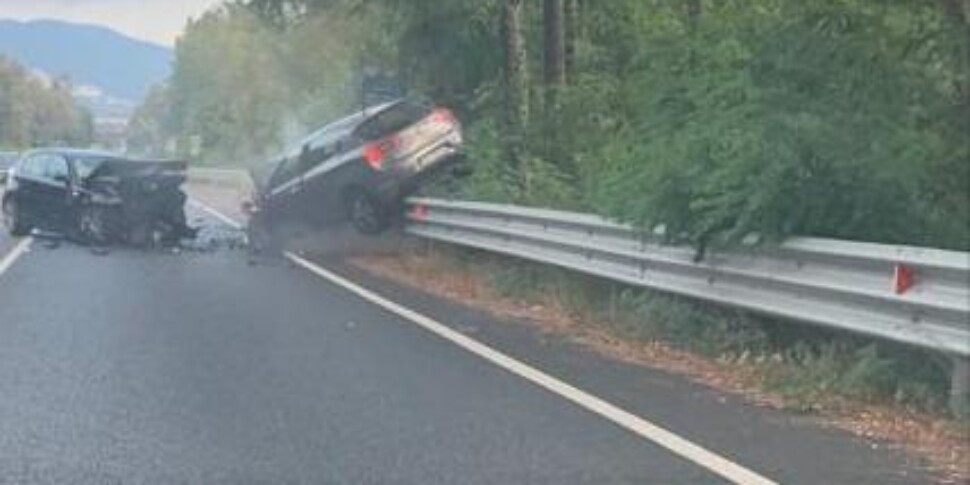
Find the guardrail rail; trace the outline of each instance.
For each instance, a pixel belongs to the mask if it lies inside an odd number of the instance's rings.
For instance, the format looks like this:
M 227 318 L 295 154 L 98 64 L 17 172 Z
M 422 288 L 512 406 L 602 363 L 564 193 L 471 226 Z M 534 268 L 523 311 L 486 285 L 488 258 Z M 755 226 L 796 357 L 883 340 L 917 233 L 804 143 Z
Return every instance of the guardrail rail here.
M 965 401 L 970 389 L 970 253 L 917 247 L 810 238 L 794 238 L 779 245 L 762 245 L 708 254 L 701 262 L 695 262 L 693 248 L 665 245 L 649 234 L 593 215 L 488 203 L 431 199 L 409 199 L 407 232 L 417 236 L 493 252 L 557 266 L 625 283 L 792 320 L 887 339 L 939 351 L 953 358 L 952 404 Z
M 190 167 L 188 173 L 189 180 L 195 183 L 202 183 L 232 186 L 242 188 L 248 187 L 251 183 L 251 179 L 249 173 L 244 170 L 239 169 L 221 168 L 197 167 Z

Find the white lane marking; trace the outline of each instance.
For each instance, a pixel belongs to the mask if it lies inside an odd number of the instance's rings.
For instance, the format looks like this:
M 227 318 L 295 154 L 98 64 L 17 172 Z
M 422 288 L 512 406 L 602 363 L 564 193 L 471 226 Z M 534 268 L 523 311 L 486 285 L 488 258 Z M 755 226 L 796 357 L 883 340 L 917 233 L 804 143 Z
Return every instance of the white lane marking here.
M 775 482 L 644 419 L 515 359 L 450 328 L 428 317 L 386 299 L 350 281 L 324 269 L 288 251 L 286 257 L 314 274 L 355 294 L 362 298 L 412 322 L 446 340 L 488 361 L 570 401 L 696 464 L 734 483 L 767 485 Z
M 243 225 L 226 215 L 195 199 L 189 199 L 190 204 L 209 214 L 224 223 L 236 229 L 241 229 Z
M 293 262 L 314 274 L 355 294 L 363 299 L 379 306 L 470 352 L 506 370 L 588 410 L 679 456 L 696 464 L 736 484 L 751 485 L 778 485 L 774 481 L 727 459 L 668 430 L 644 419 L 483 344 L 430 318 L 387 299 L 290 252 L 284 252 L 285 256 Z M 238 222 L 199 202 L 193 201 L 197 206 L 216 217 L 236 227 L 241 227 Z
M 27 252 L 33 240 L 30 236 L 19 241 L 10 252 L 7 253 L 0 262 L 0 276 L 2 276 L 23 254 Z

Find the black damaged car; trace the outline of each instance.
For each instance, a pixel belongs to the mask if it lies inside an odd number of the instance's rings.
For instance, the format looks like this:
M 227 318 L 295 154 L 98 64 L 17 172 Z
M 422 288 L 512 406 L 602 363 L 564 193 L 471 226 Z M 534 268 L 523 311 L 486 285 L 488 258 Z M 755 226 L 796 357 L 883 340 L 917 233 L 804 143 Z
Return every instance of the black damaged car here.
M 277 158 L 253 176 L 258 191 L 253 209 L 264 226 L 289 220 L 320 226 L 348 219 L 360 233 L 377 234 L 387 227 L 394 212 L 405 198 L 415 192 L 430 178 L 448 169 L 457 176 L 466 175 L 472 169 L 464 162 L 462 126 L 450 110 L 420 100 L 407 98 L 366 109 L 325 126 L 307 137 L 288 152 Z
M 35 229 L 57 232 L 86 243 L 101 245 L 119 243 L 143 247 L 152 244 L 175 244 L 181 239 L 194 236 L 194 230 L 187 226 L 184 208 L 187 197 L 181 188 L 187 178 L 187 163 L 180 161 L 135 160 L 104 152 L 67 149 L 39 149 L 25 153 L 11 169 L 2 201 L 3 222 L 9 233 L 18 236 L 26 235 Z

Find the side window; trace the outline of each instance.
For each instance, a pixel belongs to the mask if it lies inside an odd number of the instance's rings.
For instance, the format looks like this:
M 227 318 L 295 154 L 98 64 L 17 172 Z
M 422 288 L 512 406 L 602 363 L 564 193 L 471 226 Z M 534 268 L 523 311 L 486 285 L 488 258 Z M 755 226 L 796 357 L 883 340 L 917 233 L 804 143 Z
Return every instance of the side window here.
M 271 184 L 274 188 L 279 185 L 290 181 L 298 176 L 299 176 L 298 164 L 299 158 L 298 156 L 291 156 L 282 160 L 273 175 Z
M 300 170 L 304 173 L 322 163 L 337 154 L 340 145 L 341 133 L 337 132 L 329 131 L 323 133 L 310 141 L 302 148 L 300 155 Z
M 43 161 L 44 155 L 40 154 L 33 154 L 35 155 L 30 155 L 24 158 L 19 167 L 19 173 L 22 175 L 33 178 L 37 178 L 42 177 L 44 168 Z
M 431 107 L 423 102 L 401 101 L 374 115 L 359 127 L 356 134 L 364 140 L 372 141 L 385 137 L 402 130 L 426 117 L 431 111 Z
M 45 156 L 44 171 L 43 177 L 48 180 L 55 181 L 66 181 L 70 180 L 70 176 L 69 167 L 65 158 L 59 155 L 54 155 L 53 154 Z

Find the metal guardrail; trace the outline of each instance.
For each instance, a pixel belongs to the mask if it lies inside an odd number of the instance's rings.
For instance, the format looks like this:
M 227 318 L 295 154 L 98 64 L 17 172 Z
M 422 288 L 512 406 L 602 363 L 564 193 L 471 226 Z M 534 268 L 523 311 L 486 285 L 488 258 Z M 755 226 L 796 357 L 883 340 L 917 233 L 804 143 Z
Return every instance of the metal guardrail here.
M 777 246 L 753 247 L 727 252 L 712 252 L 702 262 L 694 263 L 694 249 L 664 245 L 633 228 L 590 215 L 494 204 L 426 199 L 410 199 L 408 232 L 423 237 L 541 262 L 621 282 L 808 323 L 883 338 L 944 352 L 965 362 L 970 355 L 970 253 L 923 248 L 810 238 L 795 238 Z
M 663 244 L 654 236 L 594 215 L 487 203 L 410 198 L 406 231 L 413 235 L 544 263 L 620 282 L 787 319 L 900 342 L 944 353 L 953 359 L 951 402 L 957 411 L 970 405 L 970 253 L 917 247 L 813 238 L 793 238 L 779 245 L 752 246 L 725 252 L 709 252 L 702 262 L 694 262 L 695 249 Z M 190 179 L 204 183 L 250 183 L 246 172 L 229 170 L 191 169 Z
M 241 188 L 245 188 L 251 186 L 251 178 L 246 170 L 234 169 L 206 168 L 201 168 L 189 167 L 189 180 L 195 183 L 204 183 L 233 186 Z

